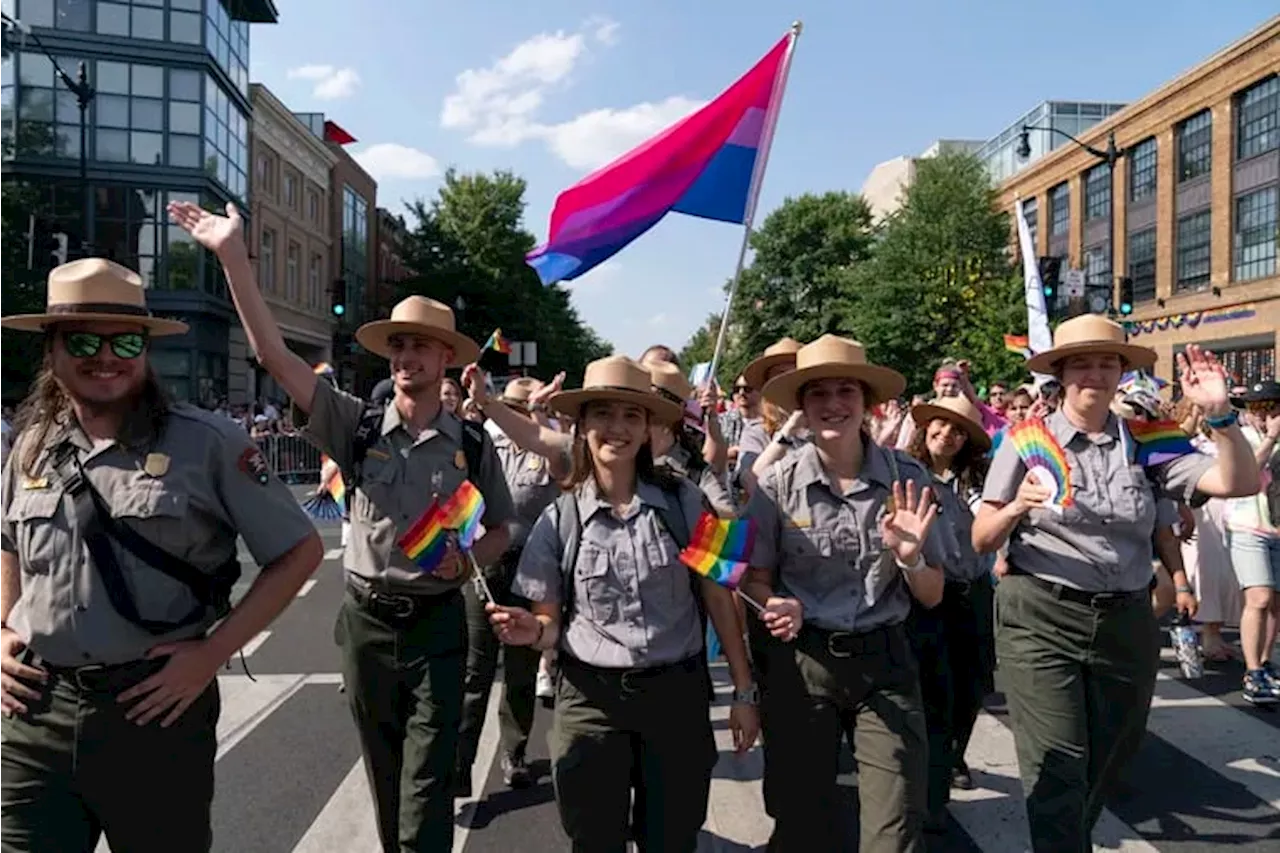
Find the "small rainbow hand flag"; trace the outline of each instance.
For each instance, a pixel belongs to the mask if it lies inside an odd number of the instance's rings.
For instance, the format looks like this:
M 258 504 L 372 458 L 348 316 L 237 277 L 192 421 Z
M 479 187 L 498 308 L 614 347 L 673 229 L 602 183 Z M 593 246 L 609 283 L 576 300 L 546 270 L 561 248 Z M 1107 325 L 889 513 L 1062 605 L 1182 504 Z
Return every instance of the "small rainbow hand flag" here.
M 313 369 L 314 374 L 318 376 L 328 376 L 334 373 L 333 367 L 328 362 L 323 362 L 316 365 Z
M 470 480 L 464 480 L 452 496 L 441 507 L 444 528 L 458 533 L 458 547 L 465 552 L 471 549 L 477 534 L 485 508 L 485 504 L 482 494 Z
M 1013 444 L 1028 471 L 1034 473 L 1039 484 L 1054 491 L 1048 506 L 1057 512 L 1075 503 L 1070 480 L 1070 466 L 1063 448 L 1043 421 L 1035 418 L 1028 418 L 1009 428 L 1005 439 Z
M 1197 452 L 1189 436 L 1175 421 L 1169 420 L 1150 421 L 1133 419 L 1125 423 L 1137 446 L 1137 463 L 1146 466 L 1159 465 L 1185 455 Z
M 722 519 L 704 510 L 699 520 L 689 544 L 680 554 L 680 561 L 696 572 L 731 590 L 737 587 L 748 566 L 754 544 L 755 529 L 752 519 Z
M 1027 335 L 1009 335 L 1007 334 L 1003 336 L 1005 350 L 1022 356 L 1025 358 L 1029 358 L 1031 354 L 1029 347 L 1029 339 Z
M 409 560 L 424 572 L 430 573 L 440 564 L 447 550 L 447 531 L 443 522 L 443 516 L 438 500 L 433 500 L 430 506 L 398 541 L 397 544 Z
M 503 336 L 500 328 L 497 328 L 491 335 L 482 349 L 492 349 L 499 353 L 508 354 L 512 352 L 510 344 Z

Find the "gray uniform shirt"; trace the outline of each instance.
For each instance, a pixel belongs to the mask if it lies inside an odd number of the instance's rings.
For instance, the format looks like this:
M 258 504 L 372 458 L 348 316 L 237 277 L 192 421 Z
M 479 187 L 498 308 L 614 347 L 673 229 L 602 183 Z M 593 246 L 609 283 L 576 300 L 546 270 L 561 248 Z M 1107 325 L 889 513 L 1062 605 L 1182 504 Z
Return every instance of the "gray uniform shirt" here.
M 1157 497 L 1165 495 L 1192 503 L 1200 477 L 1214 464 L 1214 459 L 1196 452 L 1147 468 L 1135 463 L 1134 442 L 1115 415 L 1109 415 L 1103 433 L 1092 437 L 1073 426 L 1061 410 L 1050 415 L 1045 423 L 1066 452 L 1075 502 L 1060 514 L 1049 510 L 1031 510 L 1014 528 L 1008 542 L 1008 562 L 1013 569 L 1088 592 L 1130 592 L 1147 588 L 1152 577 L 1152 538 L 1157 519 Z M 1002 442 L 990 467 L 983 494 L 984 501 L 1010 503 L 1027 472 L 1011 441 Z
M 351 529 L 343 560 L 347 570 L 365 578 L 385 581 L 388 587 L 409 593 L 436 594 L 463 585 L 465 577 L 448 581 L 419 571 L 396 543 L 430 505 L 435 495 L 443 502 L 468 478 L 467 463 L 462 447 L 462 425 L 456 416 L 442 410 L 432 425 L 415 438 L 407 432 L 394 405 L 390 405 L 383 415 L 380 433 L 368 451 L 363 464 L 362 481 L 351 498 Z M 367 405 L 363 400 L 335 389 L 328 382 L 317 382 L 307 433 L 320 449 L 338 464 L 347 477 L 352 472 L 355 434 Z M 479 467 L 470 477 L 486 501 L 482 523 L 489 531 L 512 521 L 516 513 L 497 452 L 489 441 Z
M 236 555 L 238 534 L 255 560 L 265 566 L 281 557 L 315 529 L 287 487 L 273 475 L 259 476 L 266 464 L 256 446 L 235 422 L 187 405 L 175 405 L 159 441 L 143 449 L 116 442 L 94 446 L 77 425 L 68 425 L 50 436 L 36 472 L 31 477 L 18 470 L 23 448 L 18 444 L 3 470 L 2 550 L 18 555 L 22 590 L 10 616 L 10 624 L 35 652 L 54 666 L 123 663 L 141 658 L 151 646 L 201 635 L 216 621 L 212 611 L 206 620 L 165 635 L 152 635 L 116 612 L 72 517 L 71 501 L 49 465 L 51 454 L 66 441 L 74 445 L 88 478 L 120 523 L 127 524 L 149 541 L 196 568 L 210 573 Z M 141 618 L 177 622 L 198 605 L 189 587 L 140 561 L 118 544 L 113 546 Z
M 949 555 L 943 567 L 946 579 L 963 582 L 973 582 L 989 575 L 989 561 L 978 555 L 972 544 L 972 528 L 974 517 L 970 502 L 957 492 L 954 475 L 943 477 L 932 475 L 934 483 L 932 490 L 939 507 L 938 523 L 946 525 L 950 530 L 949 544 L 954 545 L 955 551 Z
M 507 436 L 499 430 L 489 430 L 512 499 L 516 518 L 509 526 L 511 536 L 510 549 L 520 549 L 527 539 L 531 528 L 542 512 L 556 497 L 560 491 L 559 485 L 551 475 L 549 460 L 529 450 L 522 450 Z
M 910 610 L 910 595 L 892 552 L 885 548 L 879 525 L 895 478 L 916 482 L 917 491 L 931 484 L 931 477 L 919 463 L 905 454 L 894 452 L 864 440 L 864 464 L 851 490 L 844 495 L 822 466 L 815 446 L 808 443 L 791 451 L 761 478 L 759 487 L 749 500 L 745 515 L 754 520 L 756 527 L 752 566 L 774 569 L 782 592 L 800 600 L 805 622 L 829 630 L 863 632 L 902 622 Z M 934 524 L 925 540 L 923 554 L 927 564 L 941 569 L 954 549 L 946 524 Z
M 674 497 L 653 484 L 640 482 L 631 505 L 619 517 L 590 478 L 575 492 L 582 530 L 574 574 L 573 611 L 562 631 L 561 648 L 573 657 L 591 665 L 614 668 L 650 667 L 680 661 L 701 653 L 704 639 L 688 568 L 681 563 L 676 542 L 663 525 L 656 508 L 669 506 Z M 515 593 L 536 602 L 561 602 L 565 600 L 561 564 L 563 551 L 555 505 L 545 509 L 528 538 L 512 587 Z M 692 532 L 703 510 L 701 493 L 690 481 L 679 479 L 679 508 Z

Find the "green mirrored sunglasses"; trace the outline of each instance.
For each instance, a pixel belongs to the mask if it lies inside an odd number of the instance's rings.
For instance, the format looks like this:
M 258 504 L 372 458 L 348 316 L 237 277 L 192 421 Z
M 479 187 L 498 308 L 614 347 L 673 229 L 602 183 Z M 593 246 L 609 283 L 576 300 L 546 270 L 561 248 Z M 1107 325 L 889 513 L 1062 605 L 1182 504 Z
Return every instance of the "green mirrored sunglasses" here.
M 65 332 L 62 337 L 65 348 L 70 355 L 77 358 L 88 358 L 97 355 L 101 349 L 104 341 L 108 342 L 112 353 L 120 359 L 135 359 L 146 350 L 147 336 L 143 333 L 123 333 L 112 335 L 104 335 L 88 332 Z

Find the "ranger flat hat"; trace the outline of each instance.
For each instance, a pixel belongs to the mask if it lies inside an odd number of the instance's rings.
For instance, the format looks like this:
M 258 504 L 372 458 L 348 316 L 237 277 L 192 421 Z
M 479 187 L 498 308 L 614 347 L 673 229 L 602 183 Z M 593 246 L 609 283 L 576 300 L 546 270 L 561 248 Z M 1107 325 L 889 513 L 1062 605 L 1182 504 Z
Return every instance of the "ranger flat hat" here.
M 762 355 L 746 365 L 740 374 L 751 388 L 759 390 L 765 382 L 768 371 L 777 365 L 794 364 L 796 355 L 803 345 L 798 341 L 789 337 L 784 337 L 765 349 Z
M 762 389 L 763 397 L 787 411 L 797 408 L 799 391 L 808 382 L 831 378 L 850 378 L 862 382 L 869 390 L 867 406 L 899 397 L 906 388 L 906 379 L 897 371 L 868 362 L 862 343 L 826 333 L 815 341 L 800 348 L 796 355 L 796 370 L 771 378 Z
M 918 404 L 911 408 L 911 415 L 918 427 L 924 427 L 935 418 L 944 419 L 965 429 L 970 441 L 983 451 L 991 447 L 991 440 L 984 429 L 978 409 L 967 397 L 959 396 L 938 398 L 934 401 Z
M 630 403 L 643 407 L 656 417 L 666 422 L 675 422 L 682 418 L 683 408 L 654 392 L 650 371 L 629 357 L 618 355 L 591 362 L 586 368 L 582 388 L 557 393 L 550 398 L 549 405 L 555 412 L 577 418 L 584 404 L 594 401 L 614 401 Z
M 412 295 L 396 304 L 389 319 L 369 322 L 359 327 L 356 332 L 356 340 L 367 350 L 385 358 L 390 358 L 389 338 L 396 335 L 419 335 L 439 340 L 453 349 L 454 353 L 453 365 L 465 365 L 475 361 L 479 357 L 481 350 L 477 344 L 456 330 L 454 313 L 447 305 L 420 295 Z
M 137 273 L 115 262 L 102 258 L 85 258 L 57 266 L 49 274 L 47 281 L 47 305 L 45 313 L 11 316 L 0 319 L 0 326 L 19 331 L 42 332 L 52 324 L 73 321 L 97 321 L 133 323 L 145 327 L 153 337 L 185 334 L 190 328 L 185 322 L 154 317 L 147 307 L 142 279 Z
M 1054 332 L 1052 348 L 1034 356 L 1027 361 L 1027 369 L 1035 373 L 1052 374 L 1058 363 L 1069 356 L 1096 353 L 1116 354 L 1123 358 L 1131 370 L 1147 370 L 1157 362 L 1157 355 L 1154 349 L 1127 343 L 1124 329 L 1121 325 L 1102 316 L 1093 314 L 1085 314 L 1062 322 Z

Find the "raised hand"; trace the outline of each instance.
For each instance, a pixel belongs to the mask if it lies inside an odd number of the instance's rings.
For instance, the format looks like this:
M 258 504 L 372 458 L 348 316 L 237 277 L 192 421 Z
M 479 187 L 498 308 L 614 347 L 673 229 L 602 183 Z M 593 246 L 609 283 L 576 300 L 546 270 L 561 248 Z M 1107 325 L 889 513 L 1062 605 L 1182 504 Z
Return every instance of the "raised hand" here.
M 1184 352 L 1176 356 L 1180 386 L 1184 395 L 1201 408 L 1206 415 L 1211 417 L 1225 414 L 1230 408 L 1228 400 L 1229 385 L 1225 369 L 1214 354 L 1194 344 L 1189 344 Z
M 210 212 L 191 202 L 177 201 L 168 203 L 167 210 L 171 220 L 188 233 L 202 246 L 220 256 L 230 249 L 245 249 L 243 221 L 235 203 L 228 203 L 225 208 L 227 216 L 223 216 Z
M 461 382 L 469 398 L 482 407 L 488 400 L 486 377 L 485 372 L 475 363 L 471 363 L 464 368 L 461 378 Z
M 900 481 L 894 483 L 892 493 L 892 510 L 885 513 L 880 522 L 880 530 L 885 546 L 894 553 L 898 562 L 904 565 L 913 565 L 921 555 L 924 541 L 937 516 L 938 510 L 929 487 L 924 487 L 917 496 L 915 482 L 908 480 L 904 489 Z

